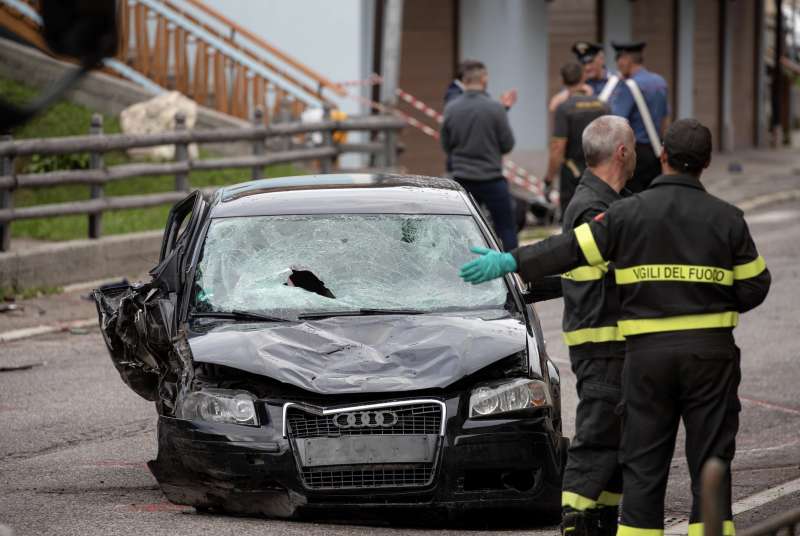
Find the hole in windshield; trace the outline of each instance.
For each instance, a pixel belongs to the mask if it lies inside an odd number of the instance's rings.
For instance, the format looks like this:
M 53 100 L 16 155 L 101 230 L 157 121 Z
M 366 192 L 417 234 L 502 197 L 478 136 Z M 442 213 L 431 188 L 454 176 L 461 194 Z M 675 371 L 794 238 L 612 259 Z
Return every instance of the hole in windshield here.
M 375 215 L 341 214 L 333 215 L 236 217 L 212 220 L 195 275 L 195 311 L 248 311 L 288 318 L 317 313 L 371 310 L 409 310 L 426 313 L 433 312 L 479 310 L 502 310 L 512 307 L 506 284 L 502 278 L 479 285 L 465 284 L 458 275 L 459 267 L 473 258 L 468 246 L 487 244 L 476 223 L 470 215 L 409 215 L 397 214 Z
M 292 272 L 285 285 L 300 288 L 320 295 L 327 298 L 335 299 L 334 295 L 314 273 L 308 270 L 296 269 L 292 269 Z

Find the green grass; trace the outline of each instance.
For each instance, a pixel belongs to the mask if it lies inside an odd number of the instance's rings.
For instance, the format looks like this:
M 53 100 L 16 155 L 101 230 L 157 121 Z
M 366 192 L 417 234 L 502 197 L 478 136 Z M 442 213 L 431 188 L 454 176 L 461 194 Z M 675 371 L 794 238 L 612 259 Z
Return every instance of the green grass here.
M 15 139 L 84 135 L 89 133 L 92 110 L 77 104 L 61 101 L 33 120 L 13 132 Z M 12 237 L 48 240 L 65 240 L 86 238 L 88 234 L 88 216 L 81 215 L 43 219 L 16 221 L 11 225 Z M 108 235 L 162 229 L 171 206 L 166 205 L 152 208 L 105 212 L 102 221 L 102 235 Z M 13 205 L 20 207 L 90 199 L 90 186 L 71 185 L 35 189 L 25 188 L 14 191 Z M 138 177 L 108 184 L 105 188 L 105 196 L 138 195 L 174 191 L 174 175 L 149 177 Z M 47 171 L 53 169 L 83 168 L 87 166 L 89 158 L 79 155 L 69 155 L 65 157 L 33 158 L 18 159 L 14 164 L 18 173 Z M 250 172 L 246 169 L 217 171 L 196 171 L 189 174 L 191 188 L 229 185 L 249 180 Z M 34 96 L 36 91 L 13 81 L 0 79 L 0 95 L 15 103 L 25 102 Z M 302 174 L 301 170 L 291 165 L 278 165 L 265 168 L 265 176 L 272 177 Z M 130 162 L 129 158 L 121 151 L 105 154 L 105 165 L 110 166 Z M 104 115 L 104 133 L 120 133 L 121 129 L 118 118 Z M 213 154 L 201 149 L 200 158 L 211 158 Z
M 43 287 L 17 288 L 13 287 L 0 287 L 0 300 L 4 301 L 9 300 L 25 300 L 50 295 L 63 293 L 63 288 L 54 286 L 45 286 Z

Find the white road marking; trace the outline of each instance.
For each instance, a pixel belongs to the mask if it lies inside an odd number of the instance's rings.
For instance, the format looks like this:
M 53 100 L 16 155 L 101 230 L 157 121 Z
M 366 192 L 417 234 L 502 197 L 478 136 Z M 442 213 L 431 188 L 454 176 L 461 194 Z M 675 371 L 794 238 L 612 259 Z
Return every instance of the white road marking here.
M 763 447 L 757 447 L 746 449 L 737 449 L 736 454 L 764 452 L 767 451 L 782 450 L 800 444 L 800 439 L 792 441 L 778 445 Z
M 738 207 L 744 212 L 748 212 L 769 204 L 780 202 L 800 199 L 800 189 L 799 189 L 770 193 L 758 196 L 738 203 Z
M 732 508 L 734 516 L 754 509 L 796 492 L 800 491 L 800 478 L 799 478 L 762 491 L 733 503 Z M 688 530 L 689 521 L 683 521 L 683 522 L 667 526 L 664 532 L 665 536 L 687 535 Z
M 745 218 L 749 224 L 778 223 L 789 220 L 796 219 L 800 219 L 800 211 L 794 210 L 777 210 Z
M 87 319 L 68 322 L 63 322 L 50 325 L 42 325 L 29 328 L 24 328 L 0 333 L 0 343 L 5 343 L 18 340 L 62 331 L 66 331 L 72 328 L 84 328 L 98 325 L 98 319 Z

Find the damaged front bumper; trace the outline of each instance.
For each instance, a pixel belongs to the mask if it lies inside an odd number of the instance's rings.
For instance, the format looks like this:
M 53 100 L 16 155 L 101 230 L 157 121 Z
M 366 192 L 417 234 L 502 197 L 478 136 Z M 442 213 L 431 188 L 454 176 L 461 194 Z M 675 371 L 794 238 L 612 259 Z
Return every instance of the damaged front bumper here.
M 159 422 L 159 457 L 148 464 L 168 499 L 177 504 L 241 514 L 292 517 L 311 509 L 330 510 L 351 507 L 432 507 L 450 511 L 477 508 L 518 508 L 549 513 L 559 509 L 563 445 L 550 425 L 549 410 L 541 410 L 519 417 L 487 420 L 467 419 L 457 410 L 464 407 L 463 394 L 441 402 L 445 417 L 441 434 L 386 435 L 373 431 L 368 435 L 342 435 L 338 438 L 325 437 L 314 408 L 277 401 L 260 404 L 261 426 L 256 427 L 182 420 L 161 415 Z M 290 405 L 309 414 L 308 423 L 301 427 L 286 410 Z M 433 431 L 407 429 L 412 432 Z

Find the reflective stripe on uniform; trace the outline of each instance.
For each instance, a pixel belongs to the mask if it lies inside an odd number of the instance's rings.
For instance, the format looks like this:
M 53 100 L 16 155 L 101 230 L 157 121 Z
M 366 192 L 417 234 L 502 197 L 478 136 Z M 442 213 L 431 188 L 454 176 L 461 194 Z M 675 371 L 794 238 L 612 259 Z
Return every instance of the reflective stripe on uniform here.
M 748 263 L 734 266 L 733 273 L 734 279 L 739 280 L 748 279 L 760 275 L 766 268 L 766 264 L 764 258 L 760 256 Z
M 596 503 L 600 506 L 619 506 L 620 502 L 621 502 L 622 494 L 602 491 Z
M 720 267 L 697 265 L 663 264 L 653 264 L 641 265 L 625 268 L 616 268 L 615 273 L 616 282 L 621 285 L 652 281 L 680 281 L 696 283 L 712 283 L 727 286 L 732 286 L 735 280 L 741 280 L 759 276 L 766 268 L 766 264 L 762 256 L 748 263 L 736 266 L 731 270 Z
M 705 528 L 703 522 L 689 524 L 688 529 L 688 536 L 703 536 Z M 722 536 L 735 536 L 736 533 L 735 528 L 733 521 L 727 520 L 723 521 L 722 530 Z
M 616 268 L 615 273 L 616 282 L 621 285 L 652 281 L 679 281 L 697 283 L 713 283 L 728 286 L 733 285 L 734 271 L 712 266 L 692 265 L 650 264 L 624 268 Z
M 575 346 L 587 343 L 597 343 L 619 341 L 625 341 L 624 337 L 617 326 L 604 326 L 606 327 L 588 328 L 580 329 L 563 333 L 564 340 L 567 346 Z
M 562 278 L 580 282 L 593 281 L 602 279 L 608 270 L 607 266 L 608 262 L 604 264 L 596 266 L 580 266 L 561 275 Z
M 627 336 L 651 333 L 700 329 L 727 328 L 735 327 L 738 323 L 738 312 L 728 311 L 726 312 L 678 316 L 662 318 L 634 319 L 619 320 L 618 325 L 623 336 Z
M 617 506 L 620 504 L 622 495 L 606 491 L 601 492 L 600 496 L 596 501 L 573 492 L 567 491 L 562 491 L 562 507 L 569 507 L 575 510 L 583 511 L 603 506 Z
M 602 264 L 604 261 L 592 233 L 588 223 L 584 223 L 576 228 L 574 230 L 577 241 L 588 264 L 592 266 Z
M 633 527 L 620 524 L 618 527 L 617 536 L 663 536 L 665 530 L 661 529 L 646 529 Z
M 575 510 L 582 511 L 597 507 L 597 502 L 593 500 L 573 492 L 563 491 L 562 494 L 562 507 L 569 507 Z

